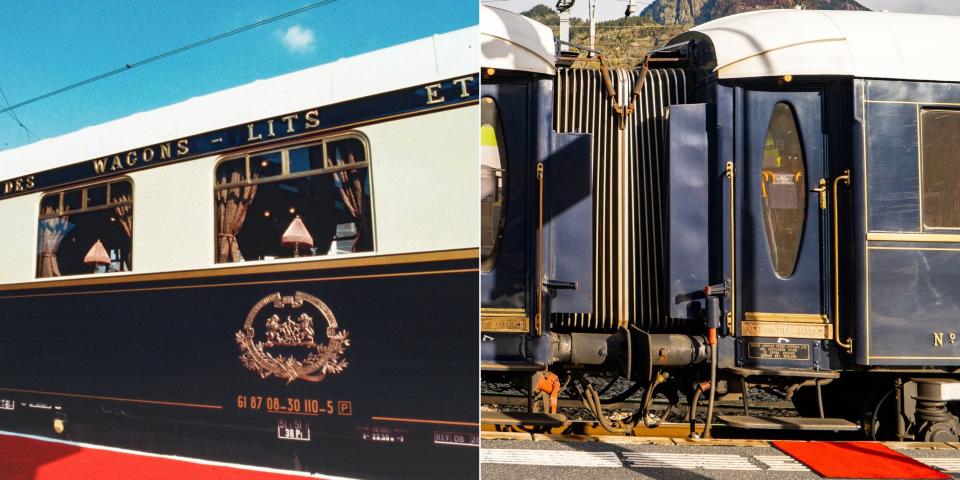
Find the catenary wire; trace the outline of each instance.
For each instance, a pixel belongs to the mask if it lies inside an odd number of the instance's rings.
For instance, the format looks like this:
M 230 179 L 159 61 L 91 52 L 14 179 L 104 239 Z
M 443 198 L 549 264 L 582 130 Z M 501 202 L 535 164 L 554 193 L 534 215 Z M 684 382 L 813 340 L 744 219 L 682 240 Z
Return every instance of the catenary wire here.
M 127 64 L 122 67 L 100 74 L 90 78 L 32 98 L 4 108 L 0 109 L 0 113 L 8 112 L 21 107 L 50 97 L 129 70 L 206 44 L 270 23 L 310 10 L 336 2 L 338 0 L 322 0 L 297 9 L 293 10 L 210 37 L 136 62 Z

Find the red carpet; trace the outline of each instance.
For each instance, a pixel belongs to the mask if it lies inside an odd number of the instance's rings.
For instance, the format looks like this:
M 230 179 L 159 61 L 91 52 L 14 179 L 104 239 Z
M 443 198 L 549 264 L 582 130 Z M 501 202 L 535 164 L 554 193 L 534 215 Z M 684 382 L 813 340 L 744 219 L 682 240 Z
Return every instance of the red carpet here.
M 947 479 L 952 477 L 878 443 L 870 442 L 774 441 L 773 445 L 825 478 L 901 479 Z
M 110 450 L 77 444 L 69 444 L 45 441 L 17 436 L 0 435 L 0 478 L 7 480 L 157 480 L 184 479 L 225 480 L 297 480 L 314 477 L 302 474 L 257 470 L 223 464 L 199 463 L 172 458 L 144 455 L 126 451 Z

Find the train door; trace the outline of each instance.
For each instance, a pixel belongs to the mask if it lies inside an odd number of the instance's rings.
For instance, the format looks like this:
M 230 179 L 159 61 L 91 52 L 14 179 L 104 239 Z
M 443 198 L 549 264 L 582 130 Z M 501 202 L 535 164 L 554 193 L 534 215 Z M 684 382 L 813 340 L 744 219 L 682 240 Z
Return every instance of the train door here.
M 481 111 L 481 237 L 481 329 L 485 334 L 504 333 L 531 333 L 528 310 L 529 221 L 526 210 L 530 143 L 529 83 L 512 83 L 483 83 L 482 88 Z
M 828 205 L 827 159 L 823 128 L 823 91 L 774 91 L 742 90 L 742 161 L 737 170 L 739 197 L 736 294 L 739 298 L 740 336 L 745 337 L 739 345 L 738 364 L 750 366 L 816 368 L 820 366 L 820 340 L 830 338 L 829 304 Z

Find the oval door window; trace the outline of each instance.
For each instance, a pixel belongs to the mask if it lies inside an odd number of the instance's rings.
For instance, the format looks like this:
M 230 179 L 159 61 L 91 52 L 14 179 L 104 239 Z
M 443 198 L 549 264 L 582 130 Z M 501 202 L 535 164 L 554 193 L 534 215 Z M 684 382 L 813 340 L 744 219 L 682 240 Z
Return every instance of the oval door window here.
M 802 147 L 793 111 L 788 104 L 781 102 L 774 106 L 764 143 L 761 173 L 761 196 L 764 230 L 773 269 L 780 278 L 790 277 L 794 271 L 800 248 L 806 215 L 806 175 Z

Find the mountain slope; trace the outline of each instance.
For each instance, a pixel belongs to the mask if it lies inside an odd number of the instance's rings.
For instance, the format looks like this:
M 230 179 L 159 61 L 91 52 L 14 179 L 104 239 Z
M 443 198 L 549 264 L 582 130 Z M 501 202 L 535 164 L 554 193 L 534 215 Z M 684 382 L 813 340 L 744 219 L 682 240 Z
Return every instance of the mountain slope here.
M 688 26 L 704 23 L 714 19 L 738 13 L 762 9 L 788 9 L 799 5 L 806 9 L 833 10 L 866 10 L 853 0 L 655 0 L 641 12 L 640 16 L 649 18 L 657 23 L 665 25 L 683 25 Z

